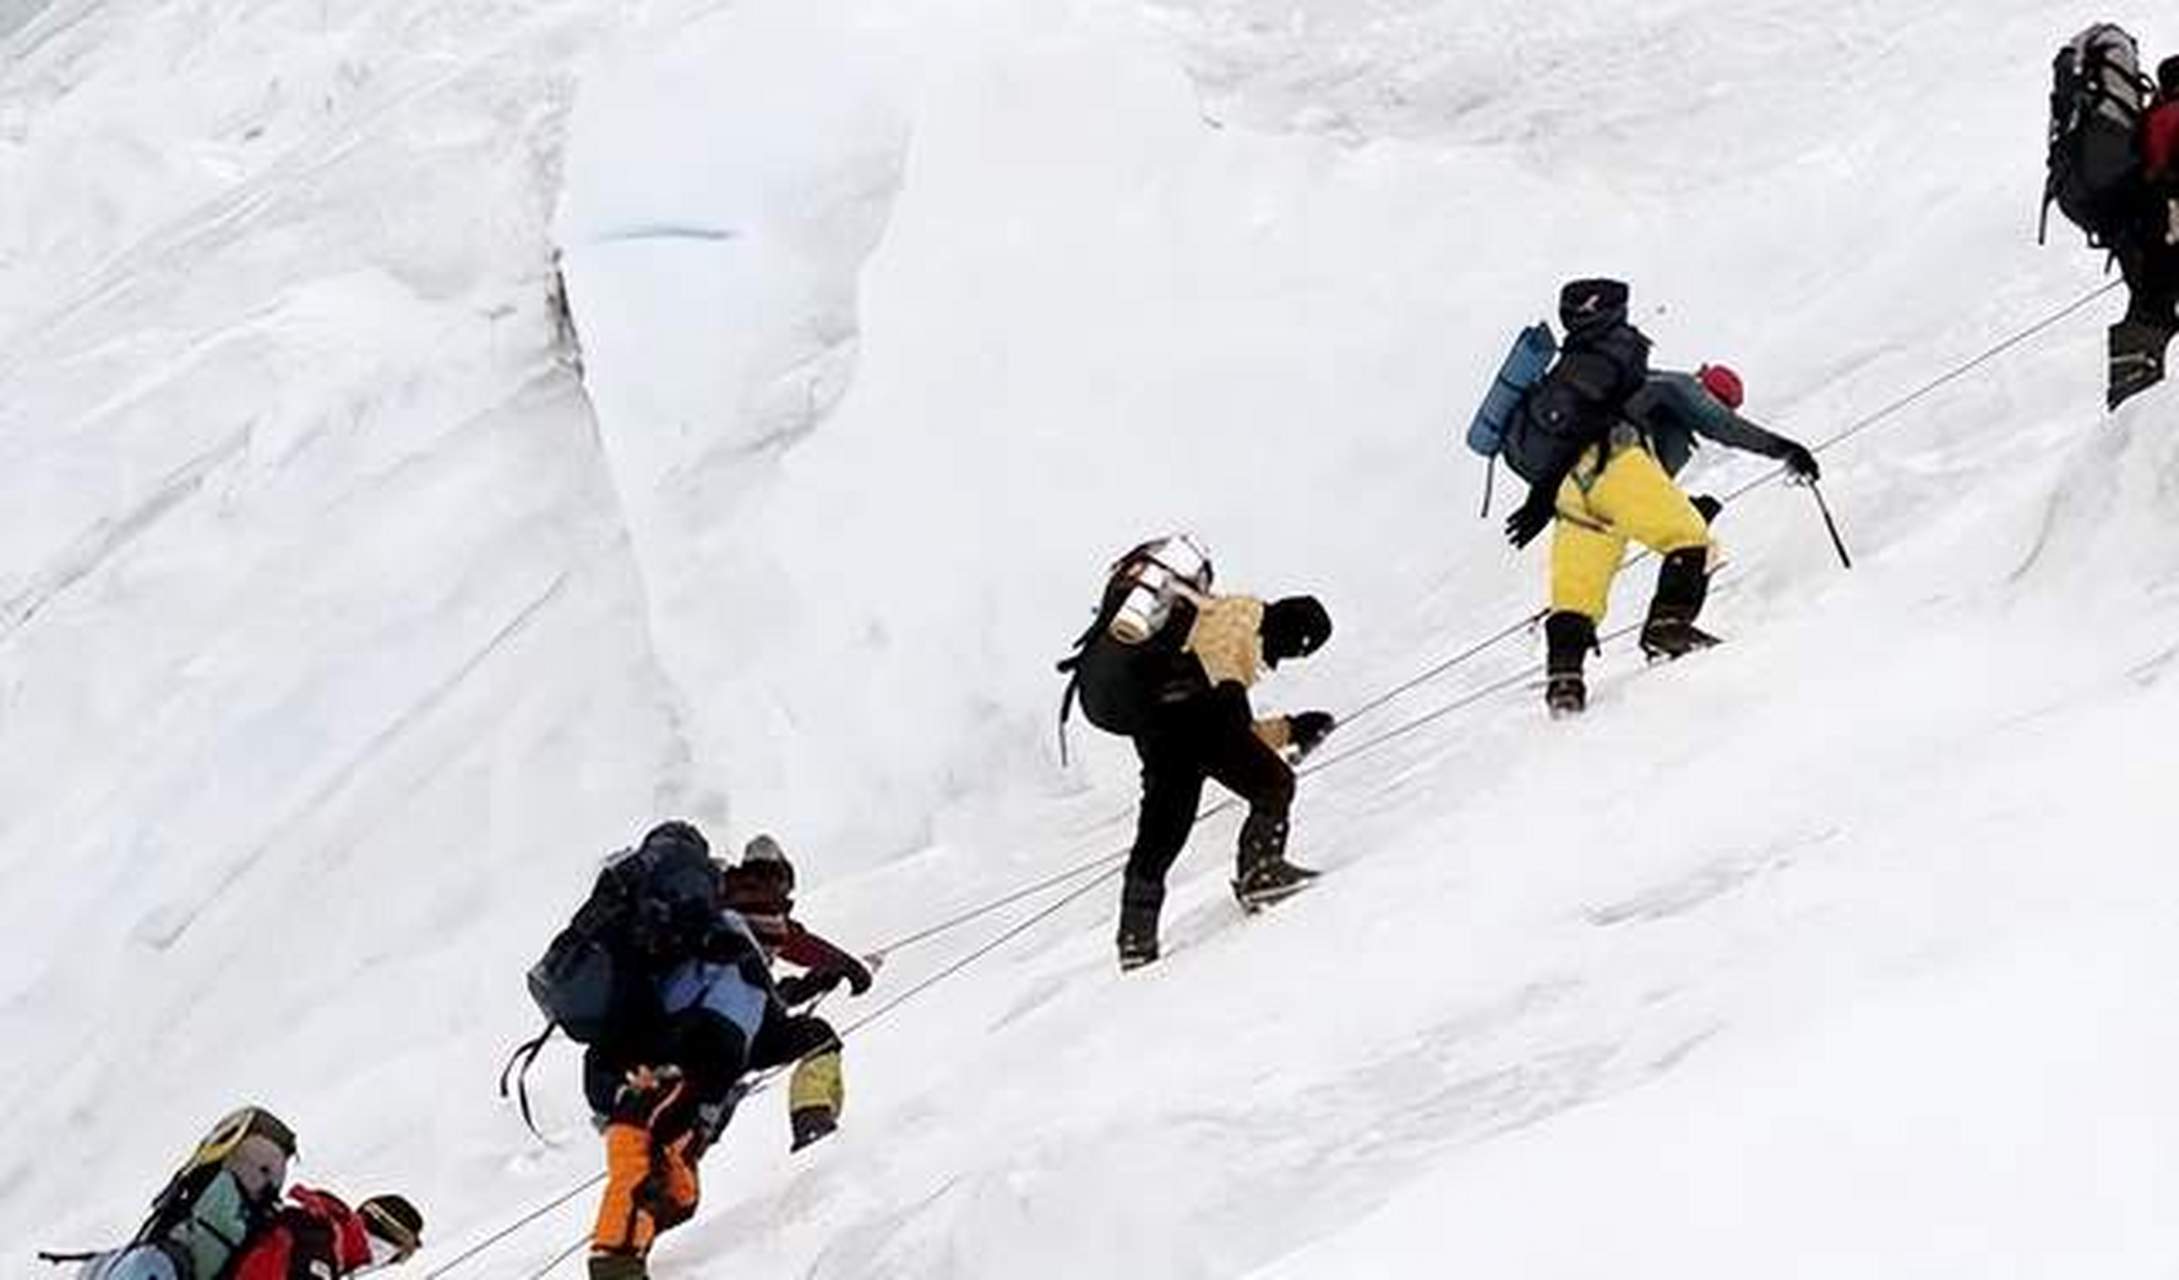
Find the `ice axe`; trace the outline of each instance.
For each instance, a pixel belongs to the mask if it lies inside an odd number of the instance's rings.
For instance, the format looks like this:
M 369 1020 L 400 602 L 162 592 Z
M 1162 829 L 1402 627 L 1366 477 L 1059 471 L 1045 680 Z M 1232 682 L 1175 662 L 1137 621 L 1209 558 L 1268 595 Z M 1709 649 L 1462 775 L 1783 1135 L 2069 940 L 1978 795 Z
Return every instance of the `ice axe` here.
M 1851 570 L 1853 563 L 1842 538 L 1837 524 L 1817 482 L 1811 478 L 1802 481 L 1814 497 L 1831 540 L 1844 568 Z

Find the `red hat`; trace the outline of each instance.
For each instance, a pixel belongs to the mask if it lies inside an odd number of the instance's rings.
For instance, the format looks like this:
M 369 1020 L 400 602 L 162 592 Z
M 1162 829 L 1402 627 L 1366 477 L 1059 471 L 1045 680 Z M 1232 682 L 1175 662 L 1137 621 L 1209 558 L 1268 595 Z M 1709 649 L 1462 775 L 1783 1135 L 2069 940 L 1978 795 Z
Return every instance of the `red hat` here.
M 1728 408 L 1738 410 L 1744 402 L 1744 385 L 1739 375 L 1731 368 L 1721 365 L 1704 364 L 1698 371 L 1697 377 L 1705 389 Z

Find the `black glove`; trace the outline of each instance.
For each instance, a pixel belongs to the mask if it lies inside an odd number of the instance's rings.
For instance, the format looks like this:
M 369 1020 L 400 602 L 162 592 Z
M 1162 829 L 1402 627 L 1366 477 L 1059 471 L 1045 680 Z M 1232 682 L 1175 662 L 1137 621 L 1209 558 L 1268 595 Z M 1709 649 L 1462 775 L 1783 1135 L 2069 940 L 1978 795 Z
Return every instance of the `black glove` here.
M 1298 756 L 1304 757 L 1316 749 L 1336 726 L 1335 718 L 1329 713 L 1322 711 L 1307 711 L 1288 716 L 1289 739 Z
M 1540 485 L 1532 488 L 1527 500 L 1509 516 L 1505 524 L 1506 535 L 1514 547 L 1523 548 L 1552 523 L 1556 515 L 1555 488 L 1548 489 Z
M 1706 525 L 1713 524 L 1723 508 L 1723 503 L 1711 494 L 1693 496 L 1691 503 L 1703 519 Z
M 781 979 L 774 985 L 783 1003 L 792 1006 L 799 1005 L 831 992 L 844 981 L 848 984 L 853 995 L 862 996 L 872 987 L 873 979 L 870 970 L 861 962 L 851 957 L 845 957 L 834 965 Z
M 1786 449 L 1781 455 L 1781 459 L 1792 479 L 1804 482 L 1814 482 L 1820 479 L 1820 468 L 1813 454 L 1800 443 L 1788 442 Z
M 830 981 L 820 981 L 821 975 L 813 973 L 788 976 L 777 980 L 775 990 L 782 1004 L 791 1008 L 806 1004 L 831 990 L 839 982 L 836 976 Z
M 846 957 L 835 969 L 831 970 L 835 983 L 842 978 L 848 983 L 852 995 L 860 996 L 868 992 L 873 982 L 873 975 L 864 963 L 852 957 Z

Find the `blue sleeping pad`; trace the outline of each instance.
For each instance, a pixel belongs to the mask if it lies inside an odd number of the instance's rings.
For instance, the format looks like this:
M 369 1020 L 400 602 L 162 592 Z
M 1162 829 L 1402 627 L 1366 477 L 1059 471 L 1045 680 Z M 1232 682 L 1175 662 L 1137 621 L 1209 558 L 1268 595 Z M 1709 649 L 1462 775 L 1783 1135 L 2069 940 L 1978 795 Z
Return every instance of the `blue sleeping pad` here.
M 1496 457 L 1525 395 L 1548 371 L 1557 353 L 1556 339 L 1548 325 L 1539 323 L 1521 330 L 1495 377 L 1469 428 L 1466 437 L 1468 447 L 1480 456 Z

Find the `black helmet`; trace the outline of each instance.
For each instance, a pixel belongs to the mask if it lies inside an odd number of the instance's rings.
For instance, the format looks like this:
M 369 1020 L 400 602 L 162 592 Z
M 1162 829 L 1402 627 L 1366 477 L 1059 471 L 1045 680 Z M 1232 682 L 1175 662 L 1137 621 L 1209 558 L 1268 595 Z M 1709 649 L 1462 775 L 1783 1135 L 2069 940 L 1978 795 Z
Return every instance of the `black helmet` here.
M 709 857 L 709 843 L 692 824 L 681 820 L 670 820 L 656 825 L 642 838 L 641 847 L 647 850 L 662 849 L 673 846 L 684 846 L 692 849 L 700 856 Z
M 1602 325 L 1625 323 L 1628 312 L 1630 289 L 1624 282 L 1606 278 L 1572 280 L 1562 288 L 1559 300 L 1559 314 L 1562 325 L 1570 333 Z
M 1327 612 L 1314 596 L 1295 596 L 1281 599 L 1267 606 L 1260 629 L 1264 659 L 1274 668 L 1282 659 L 1308 656 L 1322 646 L 1331 635 L 1332 625 Z
M 2179 54 L 2165 59 L 2159 64 L 2157 74 L 2160 91 L 2168 98 L 2179 98 Z
M 405 1261 L 422 1246 L 423 1217 L 411 1201 L 399 1194 L 382 1194 L 370 1197 L 358 1206 L 358 1215 L 362 1220 L 367 1236 L 388 1245 L 389 1262 Z M 373 1257 L 378 1257 L 381 1251 L 374 1248 Z

